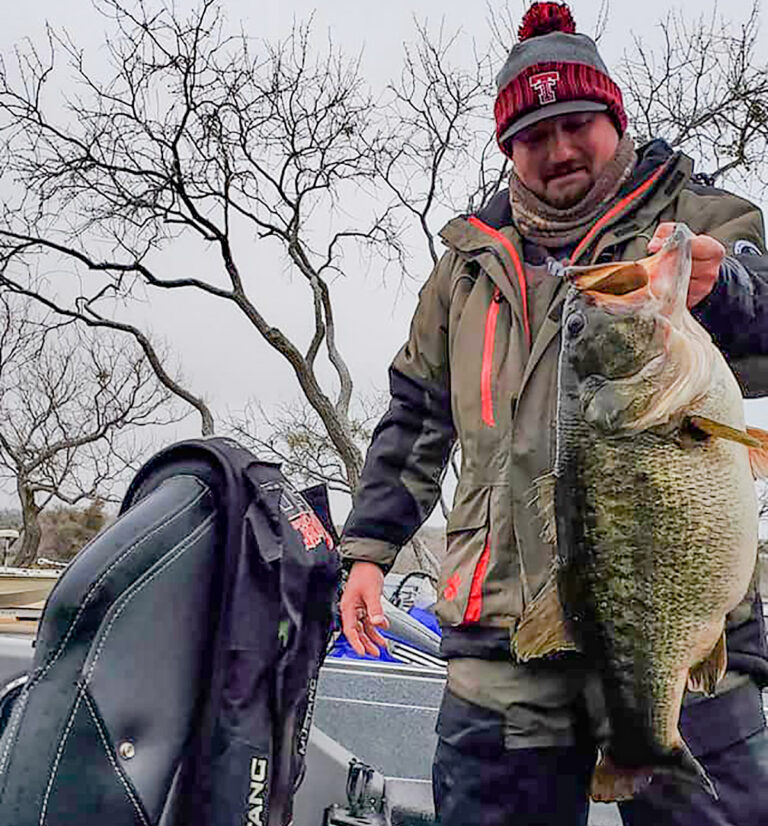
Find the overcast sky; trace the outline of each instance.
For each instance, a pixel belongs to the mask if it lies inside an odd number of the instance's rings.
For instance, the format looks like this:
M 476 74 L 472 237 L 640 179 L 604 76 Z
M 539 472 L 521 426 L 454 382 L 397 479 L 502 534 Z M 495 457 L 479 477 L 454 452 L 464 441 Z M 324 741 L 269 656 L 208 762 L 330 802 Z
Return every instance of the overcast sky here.
M 437 26 L 442 19 L 449 30 L 460 28 L 469 36 L 485 41 L 487 26 L 484 3 L 453 0 L 424 0 L 420 2 L 353 0 L 279 0 L 228 0 L 224 5 L 231 23 L 242 21 L 245 31 L 255 37 L 270 39 L 285 36 L 294 19 L 302 21 L 314 12 L 315 31 L 329 33 L 349 54 L 361 54 L 363 73 L 375 86 L 398 74 L 404 41 L 413 40 L 415 18 Z M 267 350 L 235 315 L 212 316 L 208 304 L 190 298 L 184 305 L 147 307 L 151 327 L 161 328 L 175 350 L 183 354 L 183 369 L 194 389 L 205 393 L 219 413 L 240 407 L 248 397 L 256 396 L 268 404 L 288 401 L 297 395 L 295 380 L 283 362 Z M 374 267 L 359 277 L 333 286 L 340 308 L 341 345 L 350 360 L 357 386 L 365 392 L 385 389 L 388 361 L 405 338 L 419 284 L 408 284 L 404 290 L 396 290 L 397 278 L 384 281 Z M 41 43 L 46 22 L 65 27 L 86 53 L 97 55 L 103 48 L 104 18 L 94 13 L 89 0 L 38 0 L 10 3 L 6 0 L 0 32 L 0 52 L 6 56 L 25 37 Z M 657 36 L 656 24 L 671 8 L 667 0 L 613 0 L 600 49 L 609 67 L 617 62 L 635 34 L 652 43 Z M 579 29 L 592 34 L 601 3 L 597 0 L 575 0 L 570 4 Z M 720 4 L 721 12 L 734 21 L 744 20 L 752 5 L 751 0 L 733 0 Z M 768 428 L 768 399 L 748 404 L 748 417 L 753 424 Z M 695 13 L 711 15 L 713 2 L 696 2 Z M 509 4 L 518 18 L 528 3 L 516 0 Z M 193 5 L 187 0 L 176 0 L 176 7 L 183 10 Z M 187 432 L 178 435 L 193 435 L 197 424 L 190 419 Z M 687 15 L 694 13 L 693 3 L 682 5 Z M 217 346 L 211 346 L 211 335 L 201 336 L 202 330 L 214 334 Z M 285 278 L 285 273 L 275 272 L 275 278 Z

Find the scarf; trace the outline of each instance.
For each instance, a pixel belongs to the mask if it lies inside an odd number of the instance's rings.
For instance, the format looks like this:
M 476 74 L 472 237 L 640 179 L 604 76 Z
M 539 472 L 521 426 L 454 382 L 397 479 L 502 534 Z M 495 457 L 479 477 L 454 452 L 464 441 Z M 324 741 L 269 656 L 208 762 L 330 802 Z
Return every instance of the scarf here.
M 510 201 L 514 220 L 521 234 L 527 239 L 548 248 L 559 248 L 576 242 L 583 238 L 631 174 L 636 162 L 633 139 L 626 132 L 620 140 L 613 158 L 603 168 L 591 188 L 581 200 L 571 207 L 560 209 L 545 202 L 523 184 L 513 168 L 510 177 Z

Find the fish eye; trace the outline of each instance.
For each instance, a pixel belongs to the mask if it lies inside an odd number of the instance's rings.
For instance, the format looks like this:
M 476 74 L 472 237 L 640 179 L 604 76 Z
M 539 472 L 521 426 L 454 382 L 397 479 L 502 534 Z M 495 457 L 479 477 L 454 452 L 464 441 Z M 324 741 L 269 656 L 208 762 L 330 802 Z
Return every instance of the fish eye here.
M 565 333 L 568 338 L 577 338 L 584 329 L 586 325 L 586 318 L 581 312 L 575 311 L 569 315 L 565 323 Z

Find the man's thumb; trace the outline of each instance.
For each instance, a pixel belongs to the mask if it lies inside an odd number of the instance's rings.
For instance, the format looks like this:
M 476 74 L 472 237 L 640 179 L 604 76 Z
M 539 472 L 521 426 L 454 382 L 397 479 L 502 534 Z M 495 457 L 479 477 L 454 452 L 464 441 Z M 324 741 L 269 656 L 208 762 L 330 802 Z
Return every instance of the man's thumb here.
M 389 623 L 385 615 L 382 607 L 380 594 L 377 591 L 373 593 L 369 592 L 365 596 L 366 611 L 371 623 L 376 626 L 381 627 L 388 627 Z

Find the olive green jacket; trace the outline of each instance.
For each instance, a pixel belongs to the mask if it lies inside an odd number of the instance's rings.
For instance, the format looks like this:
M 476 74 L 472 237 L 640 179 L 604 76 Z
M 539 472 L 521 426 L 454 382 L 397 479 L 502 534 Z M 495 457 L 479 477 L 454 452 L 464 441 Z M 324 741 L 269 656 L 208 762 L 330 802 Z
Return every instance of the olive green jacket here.
M 482 636 L 510 644 L 520 617 L 551 574 L 555 549 L 540 537 L 542 525 L 532 504 L 535 481 L 553 468 L 560 313 L 568 284 L 550 277 L 542 287 L 547 308 L 533 337 L 523 261 L 523 241 L 511 220 L 506 193 L 501 194 L 485 215 L 454 218 L 440 233 L 447 250 L 423 287 L 408 340 L 396 356 L 390 371 L 392 402 L 375 432 L 353 508 L 344 530 L 341 553 L 349 560 L 369 560 L 388 568 L 401 547 L 427 517 L 438 499 L 441 474 L 455 437 L 461 444 L 461 473 L 447 525 L 447 552 L 440 576 L 437 612 L 447 641 L 452 629 L 474 629 L 479 645 L 467 652 L 444 645 L 447 654 L 484 654 Z M 657 142 L 646 151 L 633 178 L 571 254 L 573 265 L 643 257 L 654 230 L 661 221 L 685 222 L 695 233 L 708 233 L 724 243 L 730 257 L 714 292 L 698 312 L 740 376 L 752 376 L 746 389 L 755 395 L 768 391 L 768 324 L 765 313 L 768 296 L 768 265 L 761 212 L 747 200 L 691 182 L 692 161 Z M 734 339 L 732 326 L 746 332 L 746 322 L 763 337 L 744 335 L 746 343 Z M 725 316 L 727 329 L 716 329 Z M 708 325 L 708 312 L 718 323 Z

